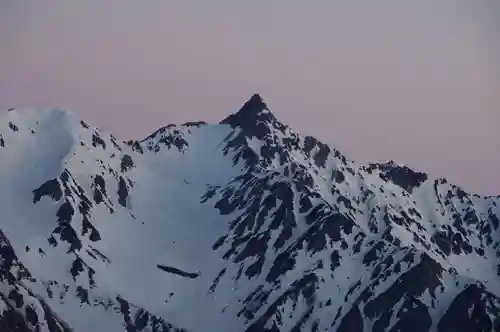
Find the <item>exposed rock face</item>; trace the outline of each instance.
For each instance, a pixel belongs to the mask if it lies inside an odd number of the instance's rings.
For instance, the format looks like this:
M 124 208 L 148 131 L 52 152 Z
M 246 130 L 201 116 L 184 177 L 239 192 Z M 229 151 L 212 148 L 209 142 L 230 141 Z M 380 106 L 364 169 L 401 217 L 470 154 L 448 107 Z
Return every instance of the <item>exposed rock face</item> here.
M 500 198 L 470 194 L 459 187 L 395 163 L 358 165 L 336 150 L 310 136 L 302 136 L 278 121 L 259 95 L 253 95 L 241 110 L 215 125 L 198 122 L 162 127 L 144 140 L 123 142 L 61 110 L 14 110 L 0 114 L 0 331 L 225 331 L 232 332 L 365 331 L 500 331 Z

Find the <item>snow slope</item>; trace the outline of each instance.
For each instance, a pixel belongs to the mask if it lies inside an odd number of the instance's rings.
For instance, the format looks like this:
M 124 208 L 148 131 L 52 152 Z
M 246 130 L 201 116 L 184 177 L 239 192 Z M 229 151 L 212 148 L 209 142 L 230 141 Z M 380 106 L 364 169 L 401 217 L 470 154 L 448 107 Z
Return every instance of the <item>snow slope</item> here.
M 141 141 L 122 142 L 62 110 L 14 110 L 0 114 L 0 331 L 214 331 L 500 331 L 500 198 L 472 195 L 442 179 L 434 179 L 396 163 L 360 165 L 310 136 L 302 136 L 278 121 L 257 94 L 237 112 L 217 124 L 193 123 L 165 126 Z

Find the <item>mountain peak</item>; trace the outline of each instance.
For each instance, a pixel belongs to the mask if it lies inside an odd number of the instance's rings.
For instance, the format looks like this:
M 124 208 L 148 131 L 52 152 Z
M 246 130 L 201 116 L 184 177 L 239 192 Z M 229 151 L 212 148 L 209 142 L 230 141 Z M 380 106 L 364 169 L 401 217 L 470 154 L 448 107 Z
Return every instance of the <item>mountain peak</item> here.
M 271 112 L 268 108 L 266 104 L 258 93 L 254 93 L 245 103 L 238 112 L 232 114 L 220 122 L 222 124 L 228 124 L 234 127 L 238 127 L 247 128 L 254 125 L 258 122 L 268 121 L 274 118 Z
M 245 103 L 237 113 L 241 113 L 247 115 L 256 115 L 263 111 L 269 111 L 266 104 L 263 100 L 263 99 L 258 93 L 254 93 Z
M 247 106 L 248 107 L 257 108 L 261 108 L 266 109 L 267 107 L 267 106 L 260 95 L 258 93 L 254 93 L 250 98 L 245 104 L 243 107 Z

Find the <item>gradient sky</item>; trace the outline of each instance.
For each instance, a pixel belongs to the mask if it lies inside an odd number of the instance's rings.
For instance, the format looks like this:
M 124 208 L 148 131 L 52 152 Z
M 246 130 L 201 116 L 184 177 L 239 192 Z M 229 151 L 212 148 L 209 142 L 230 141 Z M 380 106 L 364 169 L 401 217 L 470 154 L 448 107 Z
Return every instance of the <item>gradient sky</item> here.
M 198 120 L 214 122 L 237 110 L 252 93 L 259 91 L 278 118 L 303 134 L 313 135 L 361 162 L 393 159 L 436 176 L 444 176 L 470 190 L 486 194 L 500 194 L 500 4 L 498 0 L 446 0 L 312 1 L 185 1 L 87 0 L 83 1 L 51 0 L 0 0 L 0 109 L 15 107 L 59 107 L 75 112 L 87 121 L 112 132 L 122 140 L 142 138 L 164 124 Z

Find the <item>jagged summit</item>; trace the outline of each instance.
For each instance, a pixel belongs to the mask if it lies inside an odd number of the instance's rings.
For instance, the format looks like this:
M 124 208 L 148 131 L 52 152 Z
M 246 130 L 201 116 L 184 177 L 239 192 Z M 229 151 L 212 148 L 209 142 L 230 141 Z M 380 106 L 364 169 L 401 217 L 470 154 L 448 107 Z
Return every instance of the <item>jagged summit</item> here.
M 229 124 L 232 126 L 238 126 L 246 128 L 254 124 L 258 121 L 268 121 L 274 117 L 264 101 L 260 95 L 256 93 L 252 95 L 250 99 L 243 105 L 239 111 L 229 116 L 220 122 L 222 124 Z
M 257 93 L 252 95 L 250 99 L 244 104 L 238 112 L 230 115 L 219 123 L 222 124 L 227 124 L 234 128 L 240 128 L 244 136 L 251 137 L 256 137 L 259 139 L 264 139 L 264 137 L 270 133 L 270 127 L 278 127 L 282 128 L 285 126 L 279 122 L 263 100 L 261 96 Z
M 263 98 L 258 93 L 254 93 L 250 98 L 245 104 L 243 107 L 244 108 L 246 107 L 244 106 L 251 107 L 255 106 L 258 107 L 267 108 L 267 106 L 263 100 Z

